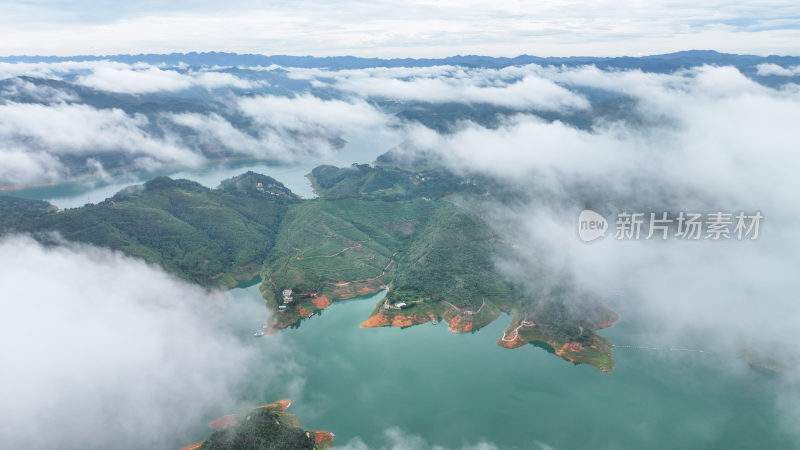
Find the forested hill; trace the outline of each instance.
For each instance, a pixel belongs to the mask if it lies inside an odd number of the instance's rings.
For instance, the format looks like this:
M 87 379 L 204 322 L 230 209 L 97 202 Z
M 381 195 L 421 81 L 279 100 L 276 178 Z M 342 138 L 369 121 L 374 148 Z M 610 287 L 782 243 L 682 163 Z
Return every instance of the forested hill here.
M 608 372 L 613 366 L 609 343 L 594 332 L 615 322 L 616 316 L 601 304 L 572 289 L 542 267 L 527 267 L 531 283 L 542 282 L 533 290 L 514 284 L 498 271 L 495 260 L 514 257 L 510 246 L 483 221 L 481 203 L 490 198 L 501 202 L 508 194 L 502 187 L 482 178 L 461 176 L 439 169 L 407 169 L 385 166 L 355 165 L 343 168 L 319 166 L 309 176 L 320 197 L 303 201 L 275 179 L 250 172 L 224 181 L 214 190 L 192 181 L 161 177 L 126 189 L 100 203 L 57 212 L 32 204 L 0 219 L 3 232 L 26 232 L 51 240 L 55 231 L 65 239 L 113 249 L 155 264 L 184 279 L 209 287 L 231 286 L 260 274 L 263 280 L 261 290 L 273 315 L 272 330 L 299 325 L 302 319 L 330 305 L 332 301 L 390 289 L 363 326 L 409 326 L 430 321 L 446 321 L 453 332 L 474 331 L 492 322 L 503 312 L 512 313 L 513 340 L 504 335 L 499 344 L 512 348 L 530 342 L 543 342 L 555 352 L 572 362 L 586 362 Z
M 237 280 L 249 279 L 258 274 L 265 259 L 274 242 L 276 231 L 283 216 L 290 205 L 298 202 L 299 198 L 278 181 L 266 176 L 250 172 L 223 182 L 220 187 L 212 190 L 190 180 L 175 180 L 165 177 L 156 178 L 142 185 L 132 186 L 101 202 L 55 213 L 41 211 L 37 214 L 11 214 L 0 216 L 0 225 L 6 232 L 13 231 L 37 233 L 57 231 L 66 239 L 113 249 L 161 266 L 181 278 L 206 286 L 235 285 Z

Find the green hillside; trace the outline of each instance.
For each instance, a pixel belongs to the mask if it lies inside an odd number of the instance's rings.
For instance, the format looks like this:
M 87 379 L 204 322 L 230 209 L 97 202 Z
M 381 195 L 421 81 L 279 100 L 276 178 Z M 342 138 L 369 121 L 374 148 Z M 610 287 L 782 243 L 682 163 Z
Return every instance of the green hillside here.
M 280 400 L 278 402 L 262 405 L 233 414 L 223 416 L 208 425 L 216 430 L 207 440 L 183 448 L 182 450 L 206 449 L 211 450 L 300 450 L 305 449 L 310 450 L 330 448 L 335 435 L 326 431 L 306 431 L 301 428 L 300 423 L 296 416 L 285 411 L 292 405 L 290 400 Z
M 274 242 L 276 230 L 289 205 L 298 202 L 297 197 L 272 178 L 252 173 L 248 173 L 225 181 L 218 189 L 209 189 L 195 182 L 160 177 L 138 186 L 132 186 L 101 202 L 59 212 L 24 216 L 7 220 L 4 229 L 31 232 L 58 231 L 66 239 L 110 248 L 161 266 L 179 277 L 207 286 L 236 284 L 236 279 L 248 279 L 259 273 L 261 266 Z M 277 187 L 258 190 L 258 183 Z
M 160 177 L 138 186 L 132 186 L 98 204 L 57 212 L 32 204 L 15 207 L 26 211 L 8 215 L 0 223 L 5 231 L 58 232 L 66 239 L 110 248 L 161 266 L 177 276 L 204 286 L 227 286 L 262 275 L 261 291 L 274 313 L 271 331 L 295 325 L 335 301 L 388 289 L 388 293 L 362 326 L 407 326 L 444 319 L 453 332 L 475 331 L 491 322 L 506 311 L 516 318 L 499 343 L 507 348 L 540 341 L 553 348 L 555 353 L 573 362 L 587 362 L 607 372 L 613 366 L 609 343 L 594 335 L 597 330 L 611 325 L 617 317 L 603 305 L 569 289 L 569 280 L 559 281 L 544 268 L 529 268 L 529 281 L 549 287 L 543 292 L 528 293 L 505 278 L 496 268 L 495 259 L 509 257 L 510 249 L 481 218 L 480 205 L 490 196 L 494 202 L 514 197 L 512 193 L 485 180 L 463 177 L 440 170 L 413 171 L 385 166 L 354 165 L 346 168 L 319 166 L 308 176 L 321 197 L 303 201 L 276 180 L 251 172 L 226 180 L 213 190 L 192 181 Z

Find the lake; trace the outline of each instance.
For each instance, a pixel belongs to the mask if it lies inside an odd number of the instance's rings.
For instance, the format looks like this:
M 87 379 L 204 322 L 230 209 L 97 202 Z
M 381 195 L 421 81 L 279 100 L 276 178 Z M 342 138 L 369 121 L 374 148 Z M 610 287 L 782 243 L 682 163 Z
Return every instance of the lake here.
M 361 441 L 371 448 L 391 445 L 394 434 L 408 437 L 412 446 L 442 446 L 453 448 L 487 442 L 502 448 L 609 449 L 628 448 L 800 448 L 800 441 L 781 420 L 770 386 L 776 379 L 749 369 L 728 373 L 731 361 L 713 353 L 653 351 L 620 348 L 615 350 L 616 369 L 608 375 L 588 366 L 576 366 L 532 345 L 509 351 L 494 344 L 511 319 L 507 315 L 475 333 L 459 334 L 448 332 L 446 324 L 426 324 L 406 329 L 379 328 L 363 329 L 358 326 L 367 317 L 383 293 L 337 303 L 293 329 L 284 330 L 279 340 L 272 337 L 252 338 L 252 332 L 264 322 L 264 302 L 255 286 L 229 291 L 233 297 L 253 314 L 241 326 L 242 341 L 256 349 L 280 344 L 287 347 L 294 368 L 285 374 L 286 383 L 260 377 L 260 370 L 253 370 L 241 392 L 240 404 L 254 405 L 289 397 L 295 402 L 290 411 L 297 414 L 305 429 L 324 429 L 335 433 L 337 446 Z M 293 165 L 272 165 L 249 162 L 214 165 L 192 170 L 164 171 L 160 174 L 193 179 L 213 188 L 223 179 L 251 170 L 272 176 L 303 197 L 314 196 L 304 175 L 321 162 L 346 166 L 350 162 L 370 162 L 384 150 L 371 146 L 387 136 L 351 136 L 348 145 L 337 155 Z M 62 208 L 80 206 L 87 202 L 98 202 L 126 186 L 149 179 L 154 173 L 129 172 L 99 184 L 80 182 L 16 191 L 9 194 L 48 200 Z M 625 312 L 618 310 L 623 319 L 614 327 L 599 333 L 620 345 L 647 345 L 632 341 L 636 324 L 625 320 Z M 199 423 L 195 440 L 203 440 L 212 432 Z M 298 379 L 304 388 L 297 394 Z M 275 369 L 264 367 L 264 374 Z
M 388 429 L 417 439 L 415 443 L 455 448 L 487 441 L 501 448 L 611 449 L 620 448 L 795 448 L 799 443 L 781 424 L 768 388 L 771 377 L 751 370 L 731 377 L 721 372 L 722 362 L 714 354 L 616 349 L 616 369 L 608 375 L 588 366 L 576 366 L 532 345 L 509 351 L 494 344 L 511 319 L 507 315 L 475 333 L 460 334 L 449 332 L 445 324 L 425 324 L 407 329 L 358 327 L 384 294 L 379 294 L 338 302 L 294 329 L 282 330 L 281 345 L 288 346 L 299 369 L 292 372 L 306 381 L 299 397 L 288 383 L 260 383 L 257 370 L 243 395 L 255 404 L 292 396 L 294 403 L 290 411 L 298 415 L 305 429 L 323 429 L 334 432 L 339 447 L 357 438 L 371 448 L 389 445 Z M 256 287 L 231 291 L 235 299 L 253 309 L 252 322 L 243 327 L 248 333 L 263 322 L 263 302 Z M 600 333 L 619 344 L 626 344 L 626 323 L 624 318 L 618 325 Z M 255 346 L 271 346 L 270 337 L 250 338 Z

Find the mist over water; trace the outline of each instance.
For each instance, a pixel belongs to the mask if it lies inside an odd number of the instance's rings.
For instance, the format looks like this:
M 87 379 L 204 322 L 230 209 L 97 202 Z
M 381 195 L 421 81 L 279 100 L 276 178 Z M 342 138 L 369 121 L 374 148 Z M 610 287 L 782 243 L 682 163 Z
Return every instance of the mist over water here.
M 372 163 L 378 156 L 401 142 L 397 133 L 390 130 L 366 130 L 362 132 L 354 132 L 343 137 L 347 142 L 342 149 L 333 154 L 322 157 L 309 158 L 297 163 L 272 163 L 253 161 L 248 162 L 210 163 L 195 169 L 158 170 L 149 172 L 137 171 L 124 172 L 102 179 L 91 177 L 84 180 L 57 184 L 50 186 L 28 188 L 9 192 L 15 196 L 48 201 L 62 209 L 80 207 L 87 203 L 97 203 L 134 184 L 141 184 L 157 176 L 168 176 L 174 179 L 185 178 L 199 183 L 210 188 L 216 188 L 222 180 L 250 171 L 270 176 L 285 184 L 290 190 L 304 198 L 316 197 L 306 176 L 313 168 L 323 164 L 328 164 L 341 167 L 356 163 L 363 164 Z
M 37 435 L 32 447 L 80 447 L 88 424 L 105 423 L 101 412 L 112 410 L 113 425 L 90 441 L 97 449 L 134 441 L 134 434 L 151 433 L 153 445 L 189 444 L 208 436 L 205 422 L 241 407 L 289 397 L 305 428 L 335 431 L 338 445 L 353 448 L 409 448 L 475 446 L 509 448 L 787 448 L 800 446 L 799 348 L 795 339 L 800 241 L 796 232 L 800 129 L 800 90 L 794 82 L 768 87 L 732 67 L 702 66 L 670 73 L 529 65 L 496 69 L 437 67 L 351 70 L 285 69 L 306 91 L 285 95 L 242 96 L 244 79 L 112 63 L 82 65 L 78 84 L 97 87 L 122 77 L 143 96 L 154 85 L 166 93 L 198 88 L 211 98 L 224 98 L 262 127 L 274 122 L 273 135 L 238 129 L 214 113 L 157 116 L 161 122 L 146 122 L 139 116 L 79 105 L 66 91 L 21 83 L 5 93 L 0 130 L 0 179 L 58 183 L 66 178 L 59 157 L 83 158 L 122 135 L 130 138 L 119 152 L 145 152 L 141 168 L 108 176 L 101 164 L 94 178 L 13 192 L 24 197 L 47 199 L 63 209 L 99 202 L 122 188 L 161 175 L 195 180 L 209 187 L 249 169 L 272 176 L 303 197 L 314 197 L 305 175 L 318 164 L 368 163 L 390 148 L 409 159 L 421 155 L 459 174 L 486 176 L 521 194 L 511 202 L 487 198 L 485 220 L 519 252 L 496 263 L 510 277 L 525 281 L 531 292 L 543 289 L 551 280 L 529 278 L 530 267 L 544 267 L 596 298 L 605 298 L 622 319 L 615 327 L 599 332 L 617 344 L 615 372 L 604 376 L 588 366 L 574 366 L 534 346 L 509 351 L 494 344 L 510 320 L 506 316 L 474 334 L 458 335 L 428 324 L 404 330 L 358 328 L 380 296 L 343 302 L 276 336 L 252 338 L 266 312 L 256 288 L 212 294 L 174 280 L 158 269 L 113 253 L 82 246 L 45 248 L 22 236 L 3 240 L 6 322 L 0 355 L 12 364 L 6 374 L 3 435 L 16 444 Z M 579 241 L 575 230 L 578 211 L 607 204 L 630 212 L 691 211 L 761 211 L 765 218 L 758 241 L 615 241 L 612 234 L 590 245 Z M 397 105 L 379 106 L 391 99 L 437 106 L 459 101 L 471 108 L 507 107 L 493 119 L 466 118 L 438 127 L 393 118 Z M 147 127 L 176 121 L 193 130 L 189 139 L 225 139 L 241 153 L 282 162 L 211 164 L 187 150 L 199 142 L 170 141 Z M 61 78 L 64 66 L 0 66 L 17 74 Z M 589 98 L 596 94 L 629 102 L 620 114 L 607 116 Z M 743 349 L 751 359 L 774 359 L 783 367 L 780 374 L 761 373 L 742 362 Z M 73 128 L 71 112 L 78 111 L 108 126 Z M 589 114 L 590 123 L 581 127 L 545 114 Z M 39 437 L 36 416 L 47 410 L 51 434 Z M 792 77 L 795 69 L 764 67 L 769 76 Z M 318 136 L 343 137 L 348 143 L 336 150 Z M 203 305 L 217 305 L 220 294 L 236 307 L 207 311 Z M 86 421 L 72 414 L 79 399 L 86 399 Z M 39 107 L 25 106 L 13 95 L 33 95 Z M 184 358 L 174 360 L 155 350 L 166 345 Z M 28 126 L 31 110 L 42 112 L 42 123 Z M 50 135 L 53 129 L 73 138 L 64 143 Z M 170 312 L 164 317 L 151 313 L 161 307 Z M 83 320 L 95 327 L 84 336 Z
M 277 383 L 262 383 L 256 369 L 244 394 L 255 402 L 294 395 L 292 408 L 307 429 L 325 429 L 336 433 L 336 445 L 350 448 L 458 448 L 483 444 L 488 448 L 739 448 L 746 447 L 782 448 L 796 446 L 798 439 L 781 422 L 770 389 L 775 377 L 752 371 L 734 357 L 709 351 L 705 353 L 666 350 L 615 349 L 616 369 L 607 376 L 588 366 L 576 366 L 532 345 L 510 351 L 495 344 L 511 319 L 506 315 L 476 333 L 458 334 L 449 332 L 445 325 L 426 324 L 405 329 L 387 328 L 361 329 L 360 325 L 384 293 L 335 303 L 295 329 L 285 329 L 282 345 L 290 350 L 304 380 L 302 391 L 293 393 L 293 376 L 281 377 Z M 623 319 L 616 326 L 600 333 L 621 345 L 642 345 L 637 323 Z M 251 303 L 254 313 L 264 307 L 256 288 L 234 292 L 236 299 Z M 270 336 L 258 340 L 258 346 L 270 347 Z

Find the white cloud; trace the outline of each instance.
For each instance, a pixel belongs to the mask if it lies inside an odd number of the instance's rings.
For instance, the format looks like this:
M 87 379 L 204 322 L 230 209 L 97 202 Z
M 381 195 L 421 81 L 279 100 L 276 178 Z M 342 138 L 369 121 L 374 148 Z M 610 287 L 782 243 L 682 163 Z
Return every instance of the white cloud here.
M 18 78 L 13 78 L 5 89 L 0 93 L 0 97 L 12 99 L 19 97 L 28 98 L 35 102 L 44 103 L 57 103 L 72 102 L 77 100 L 75 94 L 61 89 L 46 85 L 37 85 L 29 81 Z
M 497 130 L 489 130 L 468 122 L 458 132 L 443 136 L 422 127 L 414 128 L 409 135 L 409 143 L 415 148 L 434 149 L 450 165 L 462 170 L 477 169 L 501 177 L 524 179 L 534 173 L 555 183 L 578 179 L 624 191 L 634 169 L 638 177 L 668 182 L 684 192 L 710 192 L 750 203 L 777 195 L 786 200 L 782 193 L 763 183 L 764 179 L 793 183 L 788 172 L 772 172 L 778 164 L 795 163 L 793 143 L 800 138 L 798 129 L 790 124 L 800 116 L 800 96 L 791 91 L 766 88 L 746 78 L 733 67 L 703 67 L 670 75 L 644 74 L 640 72 L 603 72 L 593 68 L 558 71 L 553 77 L 583 86 L 609 87 L 632 96 L 638 103 L 634 112 L 649 125 L 640 126 L 616 122 L 596 125 L 592 131 L 579 130 L 559 122 L 549 123 L 531 116 L 519 115 L 511 118 Z
M 800 95 L 793 89 L 771 89 L 753 82 L 731 67 L 704 67 L 671 75 L 605 72 L 592 68 L 555 70 L 552 77 L 575 84 L 605 87 L 631 95 L 638 103 L 633 112 L 643 122 L 597 124 L 589 132 L 520 114 L 495 130 L 468 123 L 454 133 L 444 136 L 420 127 L 410 130 L 409 147 L 433 152 L 445 165 L 462 172 L 486 174 L 517 187 L 528 197 L 512 207 L 491 205 L 487 220 L 519 248 L 521 259 L 557 274 L 566 274 L 576 285 L 600 297 L 612 297 L 610 305 L 629 323 L 637 323 L 634 345 L 699 347 L 715 355 L 720 377 L 735 377 L 746 369 L 737 353 L 745 349 L 751 357 L 779 360 L 786 372 L 768 388 L 787 430 L 799 434 L 796 417 L 800 417 L 800 347 L 793 338 L 800 309 L 797 302 L 800 237 L 796 229 L 800 219 L 794 192 L 800 192 L 800 155 L 795 147 L 800 138 Z M 576 235 L 577 215 L 588 202 L 606 214 L 606 201 L 627 212 L 696 211 L 760 212 L 764 215 L 759 240 L 682 242 L 674 238 L 666 242 L 614 240 L 614 223 L 608 237 L 587 246 Z M 539 293 L 550 278 L 531 281 L 530 271 L 500 260 L 498 267 Z
M 192 79 L 172 70 L 163 70 L 153 67 L 142 70 L 135 70 L 104 66 L 95 68 L 92 73 L 79 78 L 78 83 L 87 86 L 106 91 L 126 93 L 140 93 L 181 90 L 192 86 Z
M 259 348 L 244 344 L 236 327 L 250 313 L 239 308 L 226 293 L 210 293 L 167 275 L 161 270 L 115 252 L 74 244 L 46 248 L 26 236 L 6 236 L 0 240 L 0 283 L 3 287 L 0 350 L 3 369 L 0 373 L 0 433 L 5 447 L 16 448 L 167 448 L 190 443 L 209 416 L 231 411 L 237 405 L 239 385 L 247 380 L 251 360 L 283 354 L 279 345 Z M 265 383 L 271 381 L 271 373 L 261 371 Z
M 139 68 L 128 66 L 115 65 L 95 65 L 90 74 L 84 75 L 77 80 L 78 84 L 106 91 L 131 94 L 140 94 L 165 91 L 178 91 L 195 86 L 199 86 L 209 89 L 228 87 L 243 89 L 248 89 L 258 85 L 230 74 L 211 71 L 181 73 L 177 71 L 150 66 Z
M 56 177 L 69 173 L 69 169 L 55 162 L 66 155 L 88 155 L 100 152 L 117 152 L 130 156 L 135 166 L 148 168 L 165 164 L 196 165 L 204 161 L 204 157 L 167 137 L 157 138 L 143 130 L 150 122 L 144 115 L 128 114 L 119 109 L 98 109 L 87 105 L 60 103 L 49 105 L 8 102 L 0 105 L 0 157 L 6 177 L 0 177 L 0 183 L 30 183 L 55 181 Z M 36 162 L 43 163 L 38 170 L 35 166 Z
M 795 91 L 770 89 L 753 82 L 733 68 L 704 67 L 671 75 L 651 75 L 639 73 L 599 72 L 594 68 L 555 71 L 555 78 L 583 85 L 610 86 L 637 99 L 636 116 L 645 119 L 643 123 L 605 123 L 585 131 L 519 114 L 495 130 L 469 124 L 446 137 L 420 127 L 409 133 L 409 146 L 434 152 L 448 166 L 462 172 L 480 172 L 513 184 L 532 197 L 525 207 L 499 208 L 489 218 L 533 259 L 557 271 L 565 271 L 580 285 L 601 296 L 618 294 L 617 307 L 624 320 L 636 316 L 648 325 L 642 338 L 646 342 L 672 343 L 694 335 L 693 345 L 731 356 L 739 345 L 754 345 L 763 356 L 779 356 L 791 367 L 800 357 L 800 348 L 790 339 L 800 312 L 795 298 L 800 286 L 793 272 L 800 264 L 794 249 L 800 247 L 796 228 L 800 215 L 795 207 L 794 192 L 800 191 L 800 183 L 794 174 L 800 171 L 800 158 L 794 144 L 800 140 L 800 98 Z M 750 242 L 618 242 L 611 237 L 591 246 L 578 241 L 575 230 L 577 214 L 588 198 L 638 212 L 678 210 L 762 212 L 765 218 L 760 239 Z
M 151 117 L 114 108 L 97 108 L 81 103 L 73 93 L 16 79 L 2 91 L 8 100 L 0 103 L 0 185 L 27 185 L 55 182 L 83 173 L 88 166 L 100 173 L 123 166 L 150 169 L 166 166 L 196 166 L 207 161 L 203 152 L 213 157 L 216 152 L 224 156 L 234 154 L 291 162 L 331 155 L 337 147 L 335 138 L 372 129 L 386 130 L 390 120 L 389 116 L 363 100 L 323 100 L 308 94 L 285 97 L 267 95 L 252 97 L 225 96 L 228 112 L 246 119 L 235 125 L 216 112 L 162 112 Z M 210 88 L 226 85 L 235 87 L 241 80 L 228 74 L 208 71 L 192 72 L 191 76 L 147 66 L 138 67 L 97 65 L 76 67 L 55 65 L 34 65 L 16 71 L 63 77 L 86 71 L 80 82 L 102 89 L 133 93 L 159 90 L 177 90 L 200 84 Z M 77 158 L 93 158 L 109 167 L 81 163 Z M 48 103 L 22 103 L 31 99 Z
M 768 63 L 757 65 L 757 74 L 761 76 L 787 76 L 787 77 L 800 75 L 800 65 L 797 66 L 785 67 L 776 64 Z
M 372 443 L 369 447 L 359 438 L 352 439 L 343 446 L 335 446 L 334 448 L 338 450 L 364 450 L 372 448 L 383 450 L 418 450 L 422 449 L 441 450 L 448 450 L 447 448 L 437 445 L 432 445 L 421 437 L 404 431 L 396 427 L 385 429 L 383 435 L 383 442 L 379 447 L 377 443 Z M 484 442 L 480 442 L 474 445 L 462 445 L 459 450 L 495 450 L 499 447 L 491 443 Z M 535 447 L 543 450 L 548 448 L 540 444 Z
M 585 98 L 562 87 L 547 79 L 534 75 L 523 68 L 515 68 L 508 70 L 497 70 L 485 69 L 469 70 L 461 69 L 453 71 L 446 67 L 417 71 L 413 78 L 397 78 L 411 71 L 355 72 L 351 71 L 345 74 L 331 74 L 340 79 L 332 86 L 338 89 L 365 97 L 373 97 L 436 103 L 446 102 L 471 104 L 482 103 L 518 109 L 560 110 L 579 109 L 587 109 L 591 106 Z M 371 76 L 363 76 L 367 72 Z
M 308 94 L 304 94 L 293 97 L 263 96 L 241 98 L 238 102 L 238 108 L 258 124 L 290 130 L 301 130 L 316 129 L 328 131 L 356 131 L 364 128 L 382 126 L 387 123 L 387 116 L 363 100 L 323 100 Z
M 330 155 L 335 147 L 334 139 L 350 133 L 360 133 L 373 128 L 386 129 L 390 117 L 362 100 L 322 100 L 307 93 L 292 97 L 270 96 L 243 97 L 236 99 L 235 109 L 255 124 L 244 129 L 235 127 L 226 119 L 216 114 L 200 114 L 194 113 L 164 114 L 165 118 L 192 131 L 204 145 L 229 149 L 238 153 L 260 158 L 275 159 L 290 162 Z
M 29 184 L 50 182 L 58 180 L 65 176 L 67 171 L 56 157 L 44 151 L 27 151 L 5 145 L 0 147 L 0 183 L 11 186 L 20 186 Z
M 104 91 L 128 94 L 144 94 L 148 93 L 178 91 L 194 87 L 201 87 L 210 90 L 224 88 L 251 89 L 266 86 L 267 82 L 259 81 L 255 82 L 239 78 L 230 73 L 217 71 L 212 68 L 195 71 L 183 71 L 142 63 L 129 64 L 104 60 L 97 61 L 69 61 L 50 63 L 12 63 L 0 62 L 0 78 L 8 78 L 24 76 L 62 80 L 74 77 L 77 84 Z M 44 90 L 45 86 L 37 86 L 37 90 Z

